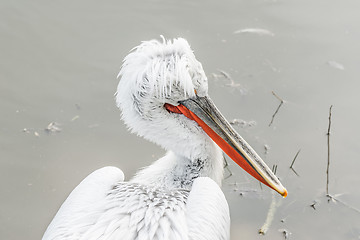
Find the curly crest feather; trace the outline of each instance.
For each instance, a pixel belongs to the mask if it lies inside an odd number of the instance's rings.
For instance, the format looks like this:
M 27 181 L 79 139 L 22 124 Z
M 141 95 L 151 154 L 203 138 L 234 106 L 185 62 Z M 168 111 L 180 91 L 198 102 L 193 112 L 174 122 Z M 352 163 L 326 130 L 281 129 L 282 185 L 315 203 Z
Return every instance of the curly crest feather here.
M 206 92 L 207 90 L 207 80 L 200 62 L 197 61 L 188 43 L 185 39 L 181 38 L 170 40 L 163 38 L 162 42 L 156 40 L 146 41 L 142 42 L 139 46 L 135 47 L 129 55 L 125 58 L 120 72 L 118 76 L 121 78 L 117 94 L 117 103 L 120 108 L 126 94 L 130 94 L 135 108 L 139 114 L 144 115 L 149 110 L 153 110 L 157 103 L 151 104 L 153 105 L 148 107 L 146 103 L 157 101 L 162 104 L 172 99 L 182 100 L 194 96 L 194 90 L 206 81 Z M 126 88 L 126 92 L 122 91 Z

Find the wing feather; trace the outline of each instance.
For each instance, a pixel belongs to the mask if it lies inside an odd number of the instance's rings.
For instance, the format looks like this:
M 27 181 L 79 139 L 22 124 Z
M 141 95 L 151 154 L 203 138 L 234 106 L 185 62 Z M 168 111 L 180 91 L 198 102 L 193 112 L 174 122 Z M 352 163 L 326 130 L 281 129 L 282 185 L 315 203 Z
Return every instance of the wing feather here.
M 124 181 L 124 175 L 122 171 L 115 167 L 105 167 L 95 171 L 85 178 L 71 193 L 62 205 L 54 218 L 48 227 L 43 237 L 43 240 L 52 239 L 76 239 L 76 236 L 80 236 L 82 232 L 87 230 L 87 226 L 91 225 L 97 220 L 98 216 L 88 209 L 90 206 L 94 206 L 94 203 L 104 202 L 107 194 L 116 183 Z M 77 228 L 70 236 L 69 229 L 74 229 Z M 78 225 L 75 226 L 74 223 L 78 223 Z
M 121 170 L 113 167 L 106 167 L 93 172 L 76 187 L 63 204 L 43 236 L 43 240 L 56 239 L 66 240 L 119 239 L 125 240 L 132 239 L 175 239 L 184 240 L 188 239 L 205 240 L 229 240 L 230 217 L 227 202 L 219 186 L 209 178 L 199 178 L 195 180 L 191 191 L 179 190 L 170 191 L 134 183 L 123 182 L 124 176 Z
M 119 169 L 113 168 L 103 168 L 91 174 L 78 185 L 64 203 L 49 226 L 43 237 L 43 240 L 111 240 L 126 240 L 171 239 L 188 240 L 187 233 L 188 235 L 186 220 L 186 200 L 190 191 L 180 189 L 171 191 L 166 189 L 159 188 L 128 182 L 123 182 L 124 178 L 122 173 Z
M 189 239 L 194 240 L 226 240 L 230 239 L 230 218 L 228 205 L 224 195 L 219 186 L 211 179 L 207 177 L 202 177 L 195 179 L 192 188 L 192 189 L 189 195 L 186 207 L 187 213 L 187 218 L 189 233 Z

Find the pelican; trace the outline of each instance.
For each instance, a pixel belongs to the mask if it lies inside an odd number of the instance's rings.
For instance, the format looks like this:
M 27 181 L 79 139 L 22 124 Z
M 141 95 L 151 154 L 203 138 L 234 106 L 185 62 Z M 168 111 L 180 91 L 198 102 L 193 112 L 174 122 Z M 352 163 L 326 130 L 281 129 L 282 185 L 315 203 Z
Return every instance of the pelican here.
M 150 240 L 180 239 L 185 240 L 217 240 L 230 238 L 230 220 L 228 204 L 220 188 L 223 177 L 224 161 L 223 152 L 256 179 L 286 197 L 287 191 L 265 163 L 243 138 L 235 131 L 219 111 L 208 94 L 208 81 L 201 64 L 195 57 L 187 41 L 182 38 L 163 40 L 145 41 L 131 51 L 125 58 L 118 77 L 120 81 L 115 95 L 117 104 L 122 113 L 121 118 L 131 131 L 160 146 L 167 150 L 167 154 L 141 170 L 130 181 L 124 181 L 124 173 L 116 167 L 104 167 L 90 174 L 74 189 L 60 208 L 44 234 L 43 239 L 64 239 Z M 122 161 L 132 161 L 135 159 L 122 159 Z

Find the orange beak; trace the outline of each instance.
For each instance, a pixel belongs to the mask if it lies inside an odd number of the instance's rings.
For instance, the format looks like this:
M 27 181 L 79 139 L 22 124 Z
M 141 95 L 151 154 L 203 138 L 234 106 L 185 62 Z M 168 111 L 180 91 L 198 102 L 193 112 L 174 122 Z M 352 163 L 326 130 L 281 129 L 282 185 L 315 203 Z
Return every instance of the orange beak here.
M 288 192 L 266 164 L 244 139 L 235 131 L 229 123 L 222 115 L 209 97 L 202 97 L 196 96 L 195 98 L 191 98 L 183 101 L 180 101 L 178 106 L 174 106 L 167 104 L 164 106 L 170 111 L 180 113 L 184 115 L 188 118 L 197 122 L 206 133 L 230 158 L 251 175 L 258 180 L 276 191 L 286 198 Z

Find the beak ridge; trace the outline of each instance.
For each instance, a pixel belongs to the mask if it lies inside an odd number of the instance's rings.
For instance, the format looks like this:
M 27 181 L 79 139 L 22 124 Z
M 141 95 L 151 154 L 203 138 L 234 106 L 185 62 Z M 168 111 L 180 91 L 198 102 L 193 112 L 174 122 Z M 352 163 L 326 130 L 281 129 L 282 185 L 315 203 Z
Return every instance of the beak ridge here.
M 213 141 L 235 162 L 256 179 L 273 189 L 285 197 L 287 196 L 287 191 L 276 176 L 272 172 L 270 169 L 260 157 L 242 137 L 237 133 L 223 116 L 209 97 L 203 97 L 195 96 L 197 97 L 181 101 L 177 108 L 180 112 L 190 119 L 196 121 Z

